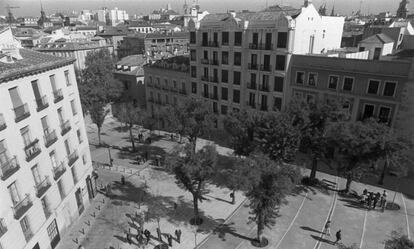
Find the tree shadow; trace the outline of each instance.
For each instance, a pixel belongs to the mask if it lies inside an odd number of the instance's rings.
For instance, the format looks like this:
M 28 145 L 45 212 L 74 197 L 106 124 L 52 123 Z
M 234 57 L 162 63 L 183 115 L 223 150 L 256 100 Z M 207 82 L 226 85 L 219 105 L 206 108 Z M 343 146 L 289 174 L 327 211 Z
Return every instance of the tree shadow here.
M 110 130 L 115 131 L 121 133 L 127 132 L 129 131 L 129 127 L 125 126 L 117 126 L 115 127 L 114 127 Z
M 304 226 L 301 226 L 300 228 L 306 231 L 315 232 L 315 233 L 326 234 L 322 232 L 312 228 Z
M 222 241 L 226 241 L 226 234 L 229 234 L 235 237 L 252 242 L 253 240 L 254 242 L 255 238 L 251 238 L 244 235 L 242 235 L 236 232 L 236 229 L 232 226 L 234 226 L 234 222 L 233 222 L 226 224 L 222 224 L 213 230 L 213 234 L 217 235 Z
M 216 197 L 209 195 L 204 195 L 206 196 L 214 199 L 219 201 L 227 203 L 232 204 L 232 202 L 228 200 L 223 199 L 218 197 Z
M 334 243 L 333 241 L 326 239 L 320 237 L 315 235 L 310 235 L 312 238 L 318 241 L 329 244 L 333 245 Z

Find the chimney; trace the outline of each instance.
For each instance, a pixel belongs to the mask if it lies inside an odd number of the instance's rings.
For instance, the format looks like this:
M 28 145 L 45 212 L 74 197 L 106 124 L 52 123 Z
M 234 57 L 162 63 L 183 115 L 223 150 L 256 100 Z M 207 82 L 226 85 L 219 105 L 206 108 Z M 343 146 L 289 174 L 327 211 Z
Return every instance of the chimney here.
M 304 2 L 304 6 L 307 7 L 311 4 L 312 4 L 312 0 L 305 0 Z

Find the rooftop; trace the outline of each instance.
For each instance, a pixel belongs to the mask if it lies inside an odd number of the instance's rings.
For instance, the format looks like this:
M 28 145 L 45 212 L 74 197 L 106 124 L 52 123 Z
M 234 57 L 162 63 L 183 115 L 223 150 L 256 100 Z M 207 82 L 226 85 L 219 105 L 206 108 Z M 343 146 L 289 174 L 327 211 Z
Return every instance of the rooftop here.
M 115 72 L 117 73 L 133 75 L 144 75 L 143 67 L 146 63 L 146 59 L 143 55 L 139 54 L 141 55 L 134 55 L 126 56 L 116 63 L 117 68 L 119 67 L 120 69 Z M 123 67 L 124 66 L 134 68 L 130 71 L 123 71 L 121 67 Z
M 379 34 L 376 34 L 369 37 L 361 41 L 361 43 L 380 43 L 384 44 L 387 43 L 391 43 L 395 41 L 386 35 L 382 33 Z
M 4 82 L 18 78 L 52 69 L 67 65 L 72 63 L 76 60 L 71 58 L 58 57 L 42 53 L 27 49 L 18 49 L 22 59 L 13 59 L 13 62 L 11 63 L 0 62 L 0 83 Z
M 101 45 L 97 42 L 64 42 L 63 39 L 60 43 L 57 39 L 58 42 L 52 43 L 38 44 L 34 49 L 38 51 L 69 51 L 84 50 L 102 48 L 108 46 L 103 46 Z
M 147 64 L 145 67 L 157 68 L 161 68 L 171 70 L 183 72 L 189 72 L 189 67 L 190 61 L 188 56 L 183 55 L 181 56 L 176 56 L 165 59 L 162 59 L 155 62 L 151 64 Z

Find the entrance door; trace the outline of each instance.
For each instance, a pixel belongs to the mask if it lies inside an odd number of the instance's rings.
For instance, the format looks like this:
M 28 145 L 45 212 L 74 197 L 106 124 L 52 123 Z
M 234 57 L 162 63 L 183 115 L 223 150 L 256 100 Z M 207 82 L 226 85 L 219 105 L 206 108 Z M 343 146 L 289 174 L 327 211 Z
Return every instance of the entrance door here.
M 78 208 L 79 215 L 81 215 L 84 210 L 84 204 L 83 206 L 82 195 L 81 190 L 79 187 L 75 193 L 75 196 Z

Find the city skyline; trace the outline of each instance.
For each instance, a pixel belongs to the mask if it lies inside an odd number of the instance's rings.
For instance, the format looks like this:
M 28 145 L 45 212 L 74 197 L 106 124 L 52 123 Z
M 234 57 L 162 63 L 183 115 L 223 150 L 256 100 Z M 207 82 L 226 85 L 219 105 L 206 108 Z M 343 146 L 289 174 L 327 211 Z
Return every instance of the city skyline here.
M 143 14 L 151 12 L 156 9 L 165 8 L 169 2 L 173 9 L 182 14 L 183 0 L 139 0 L 137 1 L 123 0 L 116 1 L 112 0 L 91 0 L 86 2 L 81 0 L 76 0 L 69 3 L 62 0 L 42 0 L 43 7 L 47 14 L 51 14 L 57 12 L 61 12 L 68 13 L 72 11 L 79 11 L 83 9 L 95 10 L 103 7 L 112 8 L 127 9 L 129 14 Z M 247 9 L 253 11 L 258 11 L 268 6 L 277 4 L 290 5 L 294 7 L 299 7 L 303 4 L 303 0 L 280 0 L 276 1 L 262 0 L 258 2 L 231 0 L 222 1 L 216 0 L 204 1 L 198 0 L 202 10 L 206 10 L 212 13 L 216 13 L 225 12 L 230 9 L 241 10 Z M 40 12 L 40 0 L 11 0 L 2 2 L 0 6 L 3 10 L 0 15 L 6 15 L 6 7 L 7 5 L 20 7 L 12 10 L 15 16 L 37 16 Z M 380 12 L 389 11 L 395 14 L 400 0 L 387 1 L 389 0 L 364 0 L 361 6 L 362 14 L 375 14 Z M 314 0 L 313 3 L 316 8 L 326 2 L 329 13 L 335 1 L 335 12 L 344 15 L 348 15 L 359 10 L 360 0 L 338 1 L 332 0 L 328 1 L 322 0 Z M 410 2 L 409 9 L 413 8 L 414 4 Z M 189 0 L 186 3 L 190 3 L 193 1 Z M 240 8 L 233 8 L 238 5 Z

